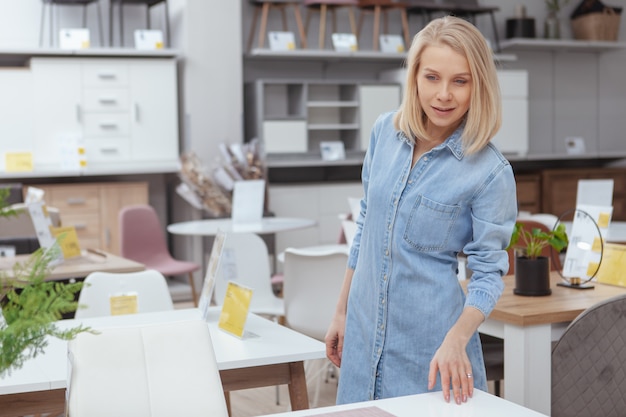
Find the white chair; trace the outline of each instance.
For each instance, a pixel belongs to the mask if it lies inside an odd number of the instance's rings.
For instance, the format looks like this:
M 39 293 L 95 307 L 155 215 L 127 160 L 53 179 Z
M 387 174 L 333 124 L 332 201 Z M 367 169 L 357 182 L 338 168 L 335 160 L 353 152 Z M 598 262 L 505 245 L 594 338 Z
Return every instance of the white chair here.
M 68 343 L 70 368 L 68 374 L 67 415 L 74 417 L 131 417 L 209 416 L 228 417 L 226 403 L 207 324 L 201 320 L 194 320 L 134 327 L 98 329 L 98 334 L 82 333 Z
M 348 254 L 345 249 L 337 248 L 330 248 L 326 251 L 290 248 L 286 248 L 284 256 L 284 279 L 283 296 L 285 304 L 285 319 L 286 325 L 294 330 L 321 341 L 323 341 L 334 314 L 346 269 Z M 327 367 L 323 367 L 314 377 L 318 378 L 312 406 L 316 406 L 319 398 L 320 386 L 322 379 L 320 373 Z
M 283 300 L 275 295 L 272 288 L 269 256 L 267 247 L 261 237 L 253 233 L 229 233 L 226 237 L 215 285 L 215 303 L 222 306 L 229 279 L 253 289 L 250 311 L 254 313 L 269 316 L 276 321 L 284 315 L 285 310 Z
M 79 296 L 79 307 L 74 315 L 77 319 L 112 315 L 111 306 L 111 297 L 127 294 L 136 294 L 137 300 L 137 313 L 173 310 L 174 308 L 165 277 L 157 271 L 148 269 L 144 271 L 128 273 L 117 273 L 95 272 L 88 275 L 85 280 Z

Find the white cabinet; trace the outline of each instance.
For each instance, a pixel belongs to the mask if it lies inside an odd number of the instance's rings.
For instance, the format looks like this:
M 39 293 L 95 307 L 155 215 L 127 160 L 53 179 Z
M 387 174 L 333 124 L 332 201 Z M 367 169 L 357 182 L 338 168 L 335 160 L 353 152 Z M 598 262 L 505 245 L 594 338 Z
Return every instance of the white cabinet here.
M 31 151 L 33 144 L 33 131 L 34 127 L 32 121 L 33 85 L 30 70 L 21 68 L 1 68 L 0 74 L 0 171 L 5 169 L 4 152 L 16 152 Z
M 34 103 L 31 115 L 34 126 L 33 149 L 33 162 L 36 170 L 40 167 L 56 167 L 61 163 L 59 142 L 63 136 L 78 136 L 82 135 L 81 80 L 80 65 L 68 65 L 65 60 L 56 59 L 48 60 L 32 59 L 31 65 L 34 93 Z
M 501 128 L 492 141 L 502 153 L 512 155 L 524 156 L 528 153 L 529 145 L 529 127 L 528 104 L 528 72 L 525 70 L 498 70 L 498 78 L 501 90 L 502 106 L 502 123 Z
M 33 115 L 35 121 L 34 144 L 34 161 L 37 168 L 58 169 L 60 162 L 60 142 L 64 136 L 76 136 L 86 148 L 87 168 L 100 165 L 107 166 L 117 163 L 169 162 L 178 160 L 178 125 L 176 61 L 169 59 L 49 58 L 43 57 L 31 59 L 35 103 Z
M 359 88 L 360 104 L 360 122 L 361 126 L 360 133 L 360 143 L 361 149 L 366 150 L 369 144 L 371 133 L 371 129 L 378 117 L 383 113 L 397 109 L 401 101 L 401 95 L 400 84 L 395 85 L 361 85 Z
M 134 160 L 149 160 L 154 161 L 171 159 L 174 154 L 178 158 L 178 125 L 176 71 L 175 61 L 164 62 L 144 61 L 134 61 L 130 67 L 131 102 L 133 107 L 131 128 L 132 132 L 132 141 L 131 154 Z

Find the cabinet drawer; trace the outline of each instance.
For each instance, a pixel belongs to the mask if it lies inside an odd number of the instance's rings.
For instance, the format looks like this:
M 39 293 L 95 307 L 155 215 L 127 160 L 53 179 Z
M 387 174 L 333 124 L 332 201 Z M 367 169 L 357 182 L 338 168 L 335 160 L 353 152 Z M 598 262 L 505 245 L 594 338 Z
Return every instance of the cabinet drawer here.
M 90 88 L 83 91 L 83 103 L 85 111 L 128 111 L 130 108 L 129 90 L 124 88 L 112 89 L 104 89 Z
M 87 163 L 92 162 L 113 162 L 123 160 L 129 160 L 131 157 L 131 146 L 128 138 L 108 138 L 106 139 L 86 139 L 85 144 Z
M 66 214 L 60 211 L 61 222 L 64 227 L 68 227 L 73 226 L 76 230 L 79 240 L 83 238 L 99 238 L 100 234 L 100 221 L 98 213 L 75 213 L 77 212 Z
M 118 87 L 127 86 L 129 82 L 129 70 L 127 65 L 116 63 L 103 63 L 87 63 L 83 64 L 82 76 L 83 86 L 86 87 Z
M 62 220 L 65 224 L 65 216 L 73 213 L 80 212 L 84 213 L 89 212 L 98 213 L 100 204 L 100 196 L 98 188 L 94 187 L 76 186 L 77 187 L 68 186 L 66 187 L 58 187 L 44 188 L 46 191 L 46 201 L 49 205 L 58 209 Z
M 121 113 L 117 114 L 113 113 L 102 114 L 98 113 L 96 114 L 86 114 L 84 117 L 84 131 L 85 137 L 111 137 L 128 136 L 130 133 L 130 124 L 129 115 L 126 113 Z

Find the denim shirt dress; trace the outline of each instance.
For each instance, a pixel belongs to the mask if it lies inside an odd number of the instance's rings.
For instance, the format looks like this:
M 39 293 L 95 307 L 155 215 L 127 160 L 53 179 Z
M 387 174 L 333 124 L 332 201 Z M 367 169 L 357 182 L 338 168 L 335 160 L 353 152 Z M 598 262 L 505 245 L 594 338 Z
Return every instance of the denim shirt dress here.
M 413 142 L 393 127 L 393 112 L 379 117 L 373 128 L 362 172 L 364 191 L 356 234 L 347 264 L 354 272 L 348 299 L 345 334 L 337 403 L 348 403 L 427 392 L 429 364 L 437 349 L 466 306 L 475 307 L 487 317 L 503 291 L 502 275 L 508 271 L 508 257 L 505 249 L 510 239 L 517 213 L 516 189 L 512 166 L 492 144 L 472 155 L 464 155 L 461 140 L 463 125 L 441 144 L 422 155 L 412 169 Z M 475 333 L 467 346 L 476 388 L 487 390 L 486 377 L 479 336 Z M 457 255 L 465 252 L 472 275 L 466 298 L 457 278 Z M 441 381 L 438 373 L 435 390 L 441 390 Z

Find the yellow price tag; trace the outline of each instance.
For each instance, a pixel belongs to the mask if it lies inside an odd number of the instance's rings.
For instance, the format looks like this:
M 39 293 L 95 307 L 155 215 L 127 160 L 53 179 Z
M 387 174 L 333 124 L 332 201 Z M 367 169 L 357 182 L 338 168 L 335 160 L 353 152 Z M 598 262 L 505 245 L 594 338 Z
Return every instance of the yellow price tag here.
M 79 256 L 81 256 L 81 251 L 77 234 L 74 226 L 62 227 L 55 227 L 49 226 L 53 236 L 58 239 L 60 247 L 61 247 L 64 259 L 67 259 Z
M 250 304 L 252 296 L 252 289 L 230 281 L 228 284 L 218 324 L 218 327 L 240 338 L 243 336 L 245 323 L 247 319 Z
M 110 296 L 110 311 L 112 316 L 120 315 L 133 314 L 138 313 L 138 297 L 136 293 L 132 294 L 128 294 L 114 295 Z
M 588 267 L 586 273 L 587 276 L 592 276 L 598 271 L 599 265 L 597 262 L 590 262 L 588 265 Z
M 610 218 L 610 214 L 606 213 L 600 213 L 599 217 L 598 218 L 598 227 L 603 228 L 607 228 L 609 225 Z
M 599 237 L 595 237 L 591 248 L 592 252 L 596 252 L 598 253 L 601 251 L 602 247 L 602 239 Z
M 5 168 L 6 172 L 28 172 L 33 171 L 33 158 L 31 152 L 7 152 L 5 155 Z

